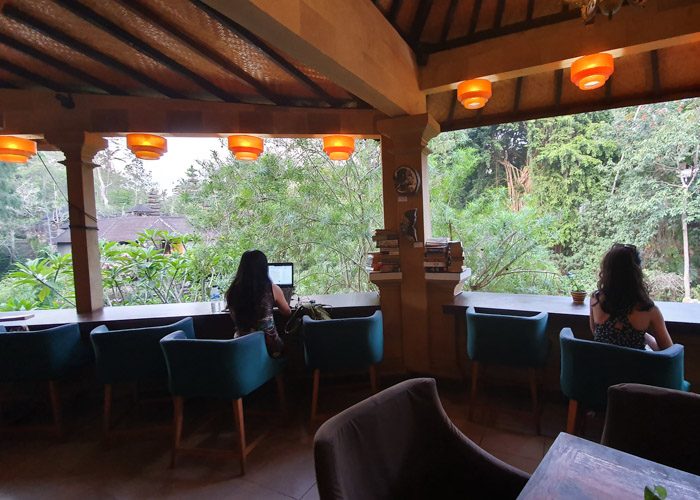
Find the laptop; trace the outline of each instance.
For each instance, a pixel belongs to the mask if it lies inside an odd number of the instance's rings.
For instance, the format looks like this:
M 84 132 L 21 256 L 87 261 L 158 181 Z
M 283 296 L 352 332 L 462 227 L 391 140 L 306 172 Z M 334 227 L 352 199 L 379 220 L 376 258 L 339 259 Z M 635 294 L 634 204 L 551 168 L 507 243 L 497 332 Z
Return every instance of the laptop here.
M 291 297 L 293 293 L 294 285 L 294 267 L 293 263 L 286 262 L 288 263 L 269 263 L 269 274 L 271 281 L 279 286 L 282 290 L 285 298 L 289 305 L 291 302 Z

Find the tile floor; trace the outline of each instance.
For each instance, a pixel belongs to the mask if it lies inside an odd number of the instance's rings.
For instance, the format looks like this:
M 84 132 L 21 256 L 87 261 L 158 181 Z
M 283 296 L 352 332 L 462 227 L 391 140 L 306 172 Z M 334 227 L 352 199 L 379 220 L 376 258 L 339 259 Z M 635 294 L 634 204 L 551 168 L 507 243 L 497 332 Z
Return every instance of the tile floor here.
M 273 387 L 266 387 L 245 402 L 248 439 L 267 429 L 270 433 L 249 456 L 247 474 L 240 478 L 238 462 L 182 456 L 174 469 L 169 469 L 170 435 L 166 433 L 140 437 L 123 437 L 106 448 L 101 441 L 99 391 L 80 394 L 65 401 L 69 433 L 63 440 L 36 436 L 0 436 L 0 499 L 31 498 L 75 499 L 180 498 L 300 499 L 307 500 L 317 498 L 313 459 L 313 432 L 307 427 L 310 381 L 303 379 L 288 385 L 289 413 L 286 417 L 279 417 Z M 536 436 L 530 415 L 521 409 L 528 406 L 528 392 L 488 387 L 486 392 L 498 393 L 499 397 L 488 396 L 483 399 L 487 404 L 477 408 L 474 423 L 467 418 L 466 387 L 454 382 L 438 382 L 439 392 L 448 415 L 467 436 L 493 455 L 528 472 L 535 469 L 556 436 L 565 427 L 566 409 L 563 401 L 545 404 L 542 419 L 542 435 Z M 224 447 L 233 445 L 233 424 L 230 405 L 194 400 L 185 405 L 185 445 L 200 443 Z M 321 412 L 339 411 L 369 395 L 369 390 L 362 383 L 346 388 L 322 381 L 319 408 Z M 167 418 L 170 409 L 167 403 L 163 409 L 140 412 L 142 418 Z M 599 440 L 601 422 L 590 418 L 586 437 Z M 38 405 L 37 413 L 49 410 Z M 268 415 L 256 414 L 267 409 Z

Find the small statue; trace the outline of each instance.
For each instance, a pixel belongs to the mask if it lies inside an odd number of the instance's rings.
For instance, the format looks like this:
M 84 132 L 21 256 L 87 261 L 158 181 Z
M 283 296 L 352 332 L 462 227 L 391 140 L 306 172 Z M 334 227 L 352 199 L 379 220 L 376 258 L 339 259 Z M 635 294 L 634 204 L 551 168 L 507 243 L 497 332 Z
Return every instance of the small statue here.
M 413 242 L 417 242 L 417 234 L 415 225 L 417 221 L 417 209 L 413 208 L 406 211 L 404 213 L 400 226 L 401 233 L 408 238 L 409 241 Z

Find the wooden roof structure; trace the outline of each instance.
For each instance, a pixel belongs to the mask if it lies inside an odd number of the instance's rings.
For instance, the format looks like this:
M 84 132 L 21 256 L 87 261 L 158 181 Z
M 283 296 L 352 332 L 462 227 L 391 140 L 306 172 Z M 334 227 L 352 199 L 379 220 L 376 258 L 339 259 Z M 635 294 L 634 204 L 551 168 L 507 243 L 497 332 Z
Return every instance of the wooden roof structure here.
M 74 104 L 73 96 L 85 94 L 141 97 L 307 109 L 374 109 L 389 116 L 427 112 L 446 130 L 700 95 L 700 2 L 696 0 L 649 0 L 643 8 L 626 5 L 609 20 L 601 16 L 589 26 L 565 0 L 324 0 L 249 0 L 238 2 L 219 0 L 0 0 L 0 88 L 55 92 L 65 108 Z M 615 55 L 615 73 L 603 89 L 583 93 L 569 82 L 569 66 L 574 58 L 594 51 L 607 51 Z M 463 108 L 456 100 L 456 86 L 461 80 L 479 77 L 493 81 L 493 97 L 483 110 L 474 111 Z

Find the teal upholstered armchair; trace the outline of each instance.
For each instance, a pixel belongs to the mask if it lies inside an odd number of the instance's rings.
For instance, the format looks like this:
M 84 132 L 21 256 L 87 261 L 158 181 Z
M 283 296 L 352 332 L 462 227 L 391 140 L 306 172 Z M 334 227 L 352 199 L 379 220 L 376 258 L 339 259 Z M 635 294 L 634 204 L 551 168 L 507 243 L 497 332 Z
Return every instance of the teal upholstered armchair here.
M 98 379 L 104 386 L 103 432 L 107 440 L 111 434 L 111 416 L 113 384 L 135 384 L 148 381 L 162 381 L 164 385 L 167 381 L 167 371 L 159 340 L 173 331 L 181 331 L 189 338 L 195 338 L 192 318 L 185 318 L 175 323 L 162 326 L 128 329 L 110 330 L 103 324 L 91 330 L 90 338 L 95 352 L 96 370 Z
M 171 465 L 174 466 L 177 454 L 194 450 L 180 447 L 183 422 L 184 399 L 191 397 L 209 397 L 233 401 L 235 424 L 239 439 L 239 450 L 234 455 L 240 458 L 241 472 L 245 473 L 246 458 L 260 439 L 247 446 L 245 431 L 242 399 L 271 379 L 276 377 L 281 404 L 284 409 L 284 389 L 281 376 L 285 361 L 270 357 L 265 346 L 264 333 L 254 332 L 236 339 L 226 340 L 195 340 L 188 338 L 184 332 L 175 332 L 160 340 L 167 366 L 170 390 L 173 396 L 175 412 L 174 419 L 174 444 Z M 194 452 L 201 454 L 211 450 L 196 449 Z M 221 449 L 213 452 L 221 456 Z
M 77 324 L 69 324 L 47 329 L 15 333 L 10 332 L 0 334 L 0 383 L 6 383 L 32 381 L 48 381 L 54 424 L 50 429 L 60 436 L 62 429 L 60 400 L 57 382 L 86 364 L 89 360 L 89 349 L 83 344 Z
M 376 311 L 373 315 L 366 317 L 348 318 L 324 320 L 314 320 L 305 315 L 303 322 L 303 337 L 306 366 L 313 370 L 313 384 L 311 414 L 311 422 L 316 419 L 320 372 L 344 372 L 369 370 L 373 394 L 377 392 L 377 382 L 376 365 L 383 360 L 383 324 L 381 311 Z
M 478 379 L 481 366 L 487 364 L 524 368 L 528 369 L 535 425 L 539 434 L 539 424 L 540 406 L 538 398 L 538 373 L 546 363 L 550 344 L 546 334 L 548 315 L 545 311 L 534 315 L 500 314 L 490 310 L 477 310 L 473 307 L 468 307 L 466 314 L 467 336 L 467 353 L 472 362 L 471 378 L 470 419 L 473 419 L 477 399 Z
M 577 429 L 578 415 L 583 408 L 594 410 L 605 410 L 607 401 L 608 387 L 621 383 L 636 383 L 687 391 L 690 386 L 684 379 L 684 346 L 676 344 L 662 351 L 649 351 L 622 347 L 604 343 L 575 338 L 570 328 L 564 328 L 560 333 L 561 361 L 561 386 L 563 393 L 570 399 L 566 431 L 573 434 Z

